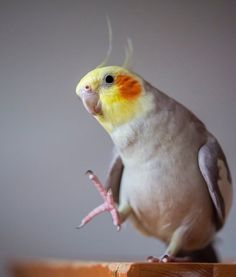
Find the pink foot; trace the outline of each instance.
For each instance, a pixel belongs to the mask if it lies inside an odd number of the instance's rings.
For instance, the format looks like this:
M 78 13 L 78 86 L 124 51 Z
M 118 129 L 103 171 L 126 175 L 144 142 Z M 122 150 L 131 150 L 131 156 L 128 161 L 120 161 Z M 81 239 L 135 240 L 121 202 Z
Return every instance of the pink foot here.
M 158 258 L 159 257 L 149 256 L 147 259 L 148 262 L 153 263 L 160 263 L 177 262 L 189 262 L 191 261 L 190 258 L 186 257 L 177 257 L 169 256 L 168 254 L 164 254 L 164 255 Z
M 106 190 L 96 175 L 90 170 L 89 169 L 86 173 L 89 177 L 90 179 L 98 190 L 104 201 L 105 202 L 90 212 L 87 216 L 82 219 L 81 224 L 76 228 L 81 228 L 94 218 L 94 217 L 103 212 L 108 211 L 110 212 L 113 220 L 113 224 L 117 227 L 117 231 L 119 231 L 121 227 L 121 223 L 120 216 L 113 198 L 111 189 L 110 188 L 107 192 Z

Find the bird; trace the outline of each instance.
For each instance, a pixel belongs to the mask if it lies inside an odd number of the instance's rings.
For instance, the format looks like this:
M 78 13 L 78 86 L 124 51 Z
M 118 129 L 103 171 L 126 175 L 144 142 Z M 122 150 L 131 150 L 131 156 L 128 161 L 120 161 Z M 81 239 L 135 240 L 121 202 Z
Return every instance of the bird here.
M 154 262 L 169 262 L 185 260 L 196 262 L 218 262 L 219 258 L 214 246 L 214 241 L 217 233 L 224 226 L 232 204 L 232 182 L 229 167 L 224 153 L 218 141 L 201 120 L 191 111 L 183 105 L 152 85 L 142 77 L 127 67 L 111 65 L 102 65 L 88 72 L 79 82 L 76 88 L 76 92 L 88 113 L 96 119 L 110 136 L 114 144 L 114 156 L 109 169 L 105 187 L 92 171 L 88 170 L 87 174 L 99 191 L 104 200 L 103 204 L 96 208 L 83 219 L 79 227 L 81 228 L 97 215 L 105 211 L 110 211 L 115 226 L 120 230 L 122 223 L 129 218 L 136 228 L 144 234 L 158 239 L 166 244 L 166 250 L 160 257 L 150 256 L 147 261 Z

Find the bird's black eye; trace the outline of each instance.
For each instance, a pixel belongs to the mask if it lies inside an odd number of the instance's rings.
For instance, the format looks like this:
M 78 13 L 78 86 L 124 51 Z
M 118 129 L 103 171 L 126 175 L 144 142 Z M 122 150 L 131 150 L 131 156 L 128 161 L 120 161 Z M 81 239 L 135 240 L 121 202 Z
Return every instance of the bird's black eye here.
M 110 84 L 112 84 L 114 81 L 114 77 L 111 75 L 107 75 L 105 78 L 105 83 Z

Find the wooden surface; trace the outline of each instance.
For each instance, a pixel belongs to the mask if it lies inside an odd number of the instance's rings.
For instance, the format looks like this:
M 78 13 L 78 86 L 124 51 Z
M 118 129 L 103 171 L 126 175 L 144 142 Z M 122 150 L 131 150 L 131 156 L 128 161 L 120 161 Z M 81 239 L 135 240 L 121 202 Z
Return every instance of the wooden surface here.
M 77 262 L 42 261 L 38 262 L 20 262 L 14 263 L 9 267 L 13 277 L 66 277 L 127 277 L 148 277 L 169 276 L 178 277 L 182 276 L 187 277 L 198 277 L 202 276 L 206 277 L 211 276 L 224 277 L 222 276 L 231 277 L 236 277 L 236 264 L 232 263 L 228 264 L 224 263 L 214 264 L 181 263 L 169 263 L 165 264 L 151 263 L 126 263 L 86 262 Z

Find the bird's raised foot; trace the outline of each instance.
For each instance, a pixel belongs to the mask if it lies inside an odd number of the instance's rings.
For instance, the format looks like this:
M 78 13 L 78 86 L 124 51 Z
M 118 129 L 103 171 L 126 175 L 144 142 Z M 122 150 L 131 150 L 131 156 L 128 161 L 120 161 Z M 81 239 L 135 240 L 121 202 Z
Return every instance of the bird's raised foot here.
M 108 211 L 110 212 L 113 220 L 113 224 L 117 227 L 118 232 L 121 228 L 121 221 L 120 217 L 115 201 L 114 201 L 111 189 L 110 188 L 107 192 L 103 185 L 95 174 L 90 170 L 86 171 L 86 175 L 88 175 L 90 179 L 98 190 L 100 194 L 104 200 L 104 203 L 97 207 L 93 210 L 85 217 L 82 219 L 81 224 L 76 228 L 78 229 L 82 228 L 85 225 L 94 218 L 94 217 L 103 212 Z
M 151 263 L 161 263 L 178 262 L 189 262 L 191 261 L 189 257 L 177 257 L 171 256 L 167 254 L 165 254 L 160 257 L 150 256 L 147 258 L 147 261 Z

